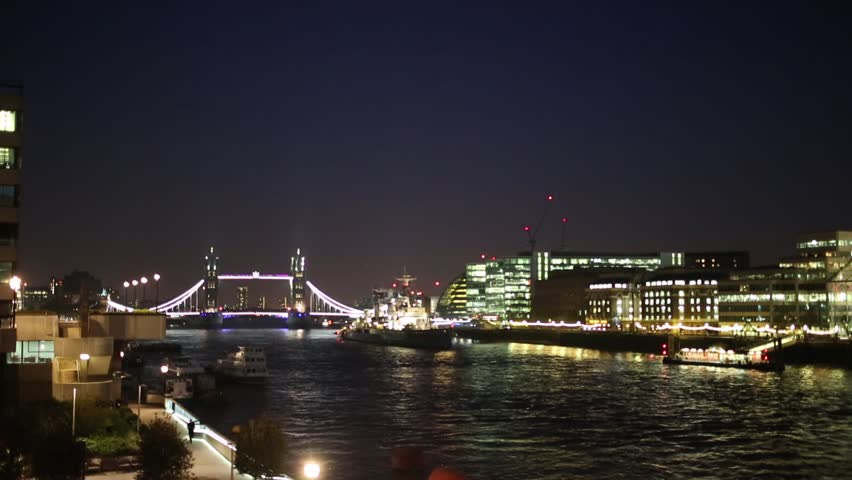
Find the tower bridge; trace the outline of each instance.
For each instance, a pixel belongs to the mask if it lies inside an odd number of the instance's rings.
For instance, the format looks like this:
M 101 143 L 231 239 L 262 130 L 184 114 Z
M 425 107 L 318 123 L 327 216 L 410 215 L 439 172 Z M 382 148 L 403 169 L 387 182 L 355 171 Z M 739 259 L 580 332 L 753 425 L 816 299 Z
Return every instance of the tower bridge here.
M 265 316 L 287 318 L 292 320 L 312 317 L 338 317 L 357 318 L 362 316 L 363 312 L 336 300 L 323 292 L 314 284 L 305 278 L 305 258 L 299 248 L 291 259 L 289 273 L 262 273 L 258 270 L 247 273 L 221 273 L 219 267 L 219 259 L 212 246 L 204 259 L 204 277 L 182 293 L 171 299 L 147 309 L 148 311 L 159 312 L 173 318 L 199 316 L 209 314 L 220 314 L 224 317 L 241 316 Z M 225 310 L 219 301 L 219 283 L 223 281 L 269 281 L 286 282 L 289 293 L 289 309 L 239 311 Z M 107 298 L 108 311 L 132 312 L 138 309 L 114 301 Z

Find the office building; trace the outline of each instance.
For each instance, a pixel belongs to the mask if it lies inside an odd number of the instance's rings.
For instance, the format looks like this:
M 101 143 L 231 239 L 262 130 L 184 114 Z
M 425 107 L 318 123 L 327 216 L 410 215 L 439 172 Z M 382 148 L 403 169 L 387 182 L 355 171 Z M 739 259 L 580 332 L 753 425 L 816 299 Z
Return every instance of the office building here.
M 852 286 L 849 281 L 852 274 L 852 232 L 847 231 L 801 234 L 796 243 L 796 256 L 783 259 L 778 265 L 733 272 L 728 280 L 720 282 L 720 320 L 726 324 L 736 324 L 747 330 L 754 330 L 761 327 L 780 328 L 791 326 L 842 330 L 848 333 L 852 326 L 850 316 L 852 312 Z
M 466 275 L 463 273 L 455 277 L 446 288 L 440 297 L 437 305 L 436 312 L 439 317 L 446 318 L 465 318 L 467 315 L 467 288 Z
M 520 255 L 515 257 L 499 258 L 493 257 L 482 262 L 467 264 L 466 269 L 466 302 L 468 315 L 489 320 L 513 320 L 528 319 L 530 315 L 532 288 L 531 282 L 532 270 L 531 257 Z
M 11 409 L 14 402 L 13 388 L 7 388 L 12 373 L 6 366 L 6 353 L 15 351 L 17 347 L 17 333 L 15 317 L 15 306 L 16 296 L 15 285 L 10 282 L 17 269 L 19 218 L 20 173 L 23 156 L 22 128 L 23 124 L 23 105 L 22 88 L 18 86 L 0 86 L 0 391 L 0 406 Z

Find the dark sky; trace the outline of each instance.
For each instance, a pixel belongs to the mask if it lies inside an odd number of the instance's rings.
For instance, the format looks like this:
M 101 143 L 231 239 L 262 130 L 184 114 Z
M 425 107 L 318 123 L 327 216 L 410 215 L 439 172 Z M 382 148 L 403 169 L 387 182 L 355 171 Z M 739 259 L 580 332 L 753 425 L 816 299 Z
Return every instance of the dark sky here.
M 225 271 L 286 271 L 291 251 L 299 245 L 309 253 L 309 277 L 334 297 L 348 302 L 407 267 L 425 283 L 446 282 L 482 252 L 504 256 L 527 247 L 521 224 L 536 221 L 548 192 L 557 199 L 540 235 L 539 246 L 557 247 L 560 216 L 569 216 L 568 245 L 573 249 L 631 251 L 749 249 L 758 264 L 791 253 L 797 232 L 850 227 L 852 156 L 852 32 L 848 2 L 511 2 L 206 2 L 15 2 L 4 9 L 0 79 L 26 85 L 25 153 L 20 266 L 25 280 L 35 285 L 73 268 L 88 269 L 111 285 L 156 270 L 164 276 L 163 292 L 177 293 L 201 277 L 201 260 L 208 245 L 216 245 Z

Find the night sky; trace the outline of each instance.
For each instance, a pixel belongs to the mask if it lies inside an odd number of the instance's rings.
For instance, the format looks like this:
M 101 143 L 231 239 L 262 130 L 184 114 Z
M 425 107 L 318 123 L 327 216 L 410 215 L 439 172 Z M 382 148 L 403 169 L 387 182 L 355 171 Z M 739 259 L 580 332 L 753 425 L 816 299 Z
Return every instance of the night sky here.
M 33 286 L 75 268 L 87 269 L 111 285 L 158 270 L 163 276 L 163 296 L 186 289 L 202 276 L 202 256 L 215 244 L 226 272 L 287 271 L 290 253 L 298 246 L 308 251 L 309 278 L 337 299 L 349 301 L 390 280 L 406 266 L 426 284 L 446 282 L 482 253 L 506 256 L 528 247 L 521 225 L 537 221 L 549 192 L 557 197 L 540 235 L 540 247 L 557 248 L 560 216 L 569 217 L 568 247 L 579 250 L 647 251 L 749 249 L 755 263 L 770 263 L 792 252 L 797 232 L 851 228 L 852 118 L 852 36 L 850 2 L 626 2 L 622 3 L 464 2 L 167 2 L 55 2 L 4 2 L 0 81 L 25 85 L 25 140 L 20 271 Z

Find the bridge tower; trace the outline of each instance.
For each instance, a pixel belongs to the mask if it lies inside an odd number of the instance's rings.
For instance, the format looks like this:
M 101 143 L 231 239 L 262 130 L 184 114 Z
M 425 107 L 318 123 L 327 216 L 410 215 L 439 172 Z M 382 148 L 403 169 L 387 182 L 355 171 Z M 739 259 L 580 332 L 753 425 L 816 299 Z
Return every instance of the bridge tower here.
M 219 257 L 214 255 L 214 249 L 211 245 L 209 254 L 204 257 L 205 269 L 205 299 L 204 310 L 210 312 L 216 311 L 218 307 L 218 269 Z
M 291 297 L 291 304 L 294 311 L 300 313 L 308 313 L 308 305 L 305 293 L 305 257 L 301 253 L 300 247 L 294 256 L 291 257 L 291 269 L 290 273 L 293 278 L 292 282 Z

